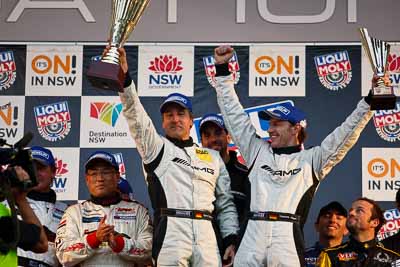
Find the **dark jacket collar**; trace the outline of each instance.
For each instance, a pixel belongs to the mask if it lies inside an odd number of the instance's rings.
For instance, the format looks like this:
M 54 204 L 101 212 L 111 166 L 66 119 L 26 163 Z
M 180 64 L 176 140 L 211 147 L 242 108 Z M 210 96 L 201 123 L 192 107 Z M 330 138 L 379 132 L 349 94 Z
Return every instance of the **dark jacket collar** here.
M 34 191 L 32 191 L 28 192 L 27 197 L 33 200 L 40 201 L 42 201 L 52 203 L 54 204 L 56 201 L 56 194 L 53 190 L 49 190 L 51 191 L 45 193 Z
M 272 148 L 274 153 L 279 155 L 282 154 L 290 154 L 299 152 L 303 149 L 301 149 L 301 145 L 298 145 L 294 146 L 286 147 L 276 148 Z
M 186 140 L 181 140 L 174 138 L 172 138 L 168 136 L 166 136 L 167 139 L 177 146 L 181 148 L 193 146 L 193 141 L 192 137 L 188 137 L 190 138 Z
M 115 194 L 109 197 L 95 197 L 91 195 L 91 197 L 90 201 L 96 204 L 103 206 L 107 206 L 114 205 L 120 202 L 122 199 L 119 193 L 115 193 Z
M 377 241 L 378 240 L 374 239 L 364 242 L 360 242 L 356 240 L 351 236 L 349 237 L 349 241 L 352 247 L 359 251 L 364 251 L 372 247 L 374 247 L 377 245 Z

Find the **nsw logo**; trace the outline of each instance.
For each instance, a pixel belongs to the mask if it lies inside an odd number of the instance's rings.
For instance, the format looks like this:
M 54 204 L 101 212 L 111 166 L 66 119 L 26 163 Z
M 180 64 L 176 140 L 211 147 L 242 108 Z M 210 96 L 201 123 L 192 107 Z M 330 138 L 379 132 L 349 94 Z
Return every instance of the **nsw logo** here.
M 14 59 L 14 55 L 12 51 L 6 51 L 4 52 L 0 52 L 0 91 L 5 90 L 11 87 L 14 83 L 16 79 L 16 64 Z
M 178 73 L 183 70 L 182 61 L 176 57 L 172 55 L 161 55 L 158 57 L 154 58 L 154 60 L 150 61 L 150 65 L 147 69 L 154 73 L 149 75 L 149 88 L 153 89 L 157 88 L 170 89 L 179 89 L 182 83 L 182 79 L 183 75 Z
M 60 102 L 34 107 L 34 112 L 39 133 L 46 140 L 53 142 L 64 139 L 69 133 L 71 129 L 71 119 L 67 100 L 62 102 Z
M 18 110 L 18 106 L 13 106 L 11 102 L 10 102 L 3 105 L 0 105 L 0 118 L 1 126 L 5 125 L 7 127 L 0 127 L 0 138 L 15 138 L 17 134 L 18 128 L 18 119 L 19 115 Z
M 374 119 L 374 124 L 377 132 L 380 137 L 386 141 L 391 142 L 400 141 L 400 102 L 396 102 L 396 108 L 392 110 L 385 110 L 375 111 L 373 121 Z
M 56 171 L 55 178 L 53 181 L 52 187 L 55 192 L 58 193 L 62 193 L 66 192 L 67 177 L 64 176 L 67 174 L 68 174 L 67 164 L 60 159 L 55 158 L 56 164 Z
M 123 107 L 121 103 L 118 104 L 106 102 L 94 102 L 90 103 L 90 117 L 93 118 L 97 119 L 113 127 L 116 125 L 118 119 Z
M 314 57 L 315 66 L 320 80 L 321 84 L 330 90 L 337 91 L 335 90 L 343 89 L 349 84 L 352 78 L 352 70 L 349 58 L 348 51 L 340 51 L 342 52 L 337 52 L 318 56 Z
M 399 87 L 400 81 L 400 56 L 398 56 L 395 54 L 391 53 L 388 57 L 388 70 L 390 74 L 390 76 L 391 84 L 396 87 Z

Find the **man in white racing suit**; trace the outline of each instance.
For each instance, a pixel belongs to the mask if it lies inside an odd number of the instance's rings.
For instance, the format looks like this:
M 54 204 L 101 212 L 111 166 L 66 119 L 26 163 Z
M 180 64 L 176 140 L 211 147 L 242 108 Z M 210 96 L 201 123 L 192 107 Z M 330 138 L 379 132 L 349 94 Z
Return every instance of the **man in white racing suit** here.
M 127 121 L 132 136 L 135 141 L 138 151 L 142 158 L 147 175 L 146 179 L 154 213 L 153 259 L 157 266 L 222 266 L 212 222 L 213 202 L 215 201 L 216 214 L 221 233 L 227 248 L 223 254 L 224 259 L 231 263 L 234 257 L 238 225 L 237 214 L 230 189 L 230 180 L 223 161 L 217 151 L 205 148 L 200 148 L 195 144 L 190 136 L 190 129 L 193 125 L 192 107 L 189 97 L 176 93 L 169 95 L 160 107 L 162 118 L 162 125 L 167 137 L 159 136 L 151 120 L 141 104 L 134 85 L 129 76 L 125 51 L 120 48 L 122 68 L 127 75 L 124 92 L 119 94 L 123 105 L 123 113 Z
M 104 151 L 97 151 L 90 156 L 85 165 L 86 181 L 91 199 L 69 207 L 62 218 L 57 230 L 56 245 L 57 257 L 64 266 L 74 266 L 78 264 L 82 266 L 133 266 L 137 263 L 149 262 L 151 258 L 152 234 L 152 225 L 146 208 L 137 202 L 128 200 L 122 200 L 117 186 L 119 179 L 118 165 L 113 155 Z
M 264 141 L 258 137 L 249 117 L 244 111 L 235 92 L 233 80 L 230 75 L 227 64 L 234 50 L 228 46 L 222 46 L 215 49 L 214 55 L 217 69 L 216 86 L 217 100 L 227 128 L 234 142 L 239 148 L 249 168 L 249 178 L 251 185 L 251 198 L 249 220 L 245 233 L 236 255 L 234 266 L 285 266 L 289 267 L 304 266 L 304 246 L 302 229 L 307 217 L 313 196 L 319 183 L 344 156 L 356 142 L 361 132 L 374 114 L 370 111 L 369 98 L 363 99 L 359 102 L 356 108 L 343 124 L 337 128 L 322 141 L 321 145 L 308 149 L 303 150 L 302 145 L 305 136 L 306 118 L 304 113 L 292 105 L 279 105 L 271 109 L 263 111 L 258 114 L 260 118 L 269 121 L 269 142 Z

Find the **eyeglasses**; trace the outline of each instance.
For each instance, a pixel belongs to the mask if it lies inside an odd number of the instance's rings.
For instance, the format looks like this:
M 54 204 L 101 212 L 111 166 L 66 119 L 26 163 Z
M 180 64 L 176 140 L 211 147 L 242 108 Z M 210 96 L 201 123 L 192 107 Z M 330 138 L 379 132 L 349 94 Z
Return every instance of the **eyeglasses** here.
M 99 171 L 91 171 L 87 172 L 87 175 L 92 178 L 96 178 L 102 176 L 100 177 L 107 178 L 111 178 L 115 172 L 114 170 L 103 170 Z

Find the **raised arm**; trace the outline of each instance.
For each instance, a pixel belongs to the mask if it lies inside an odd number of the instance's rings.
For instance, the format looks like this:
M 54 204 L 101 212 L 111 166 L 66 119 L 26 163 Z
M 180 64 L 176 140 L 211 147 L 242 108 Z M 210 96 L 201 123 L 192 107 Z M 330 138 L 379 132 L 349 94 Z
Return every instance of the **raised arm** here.
M 342 160 L 347 153 L 356 143 L 362 131 L 372 117 L 374 113 L 370 110 L 371 92 L 368 96 L 361 100 L 359 102 L 355 110 L 347 117 L 345 121 L 323 140 L 320 146 L 313 148 L 313 159 L 314 169 L 318 179 L 323 179 L 331 170 L 334 166 Z M 372 80 L 372 85 L 375 86 L 378 81 L 378 77 L 374 76 Z M 387 75 L 385 78 L 385 83 L 389 83 L 389 79 Z
M 215 49 L 214 57 L 217 65 L 216 90 L 218 104 L 225 122 L 227 128 L 235 144 L 238 145 L 241 152 L 246 162 L 248 167 L 252 164 L 257 154 L 257 153 L 264 141 L 257 137 L 256 131 L 248 115 L 247 115 L 239 101 L 237 94 L 235 92 L 234 83 L 228 70 L 227 63 L 232 56 L 233 50 L 232 48 L 222 46 Z
M 142 158 L 144 163 L 147 164 L 154 160 L 160 152 L 164 144 L 163 140 L 156 130 L 151 120 L 140 101 L 134 83 L 130 78 L 126 61 L 126 54 L 124 48 L 119 48 L 120 54 L 121 66 L 127 77 L 125 84 L 124 93 L 119 93 L 121 101 L 123 105 L 123 114 L 128 124 L 131 135 L 135 141 L 138 151 Z

